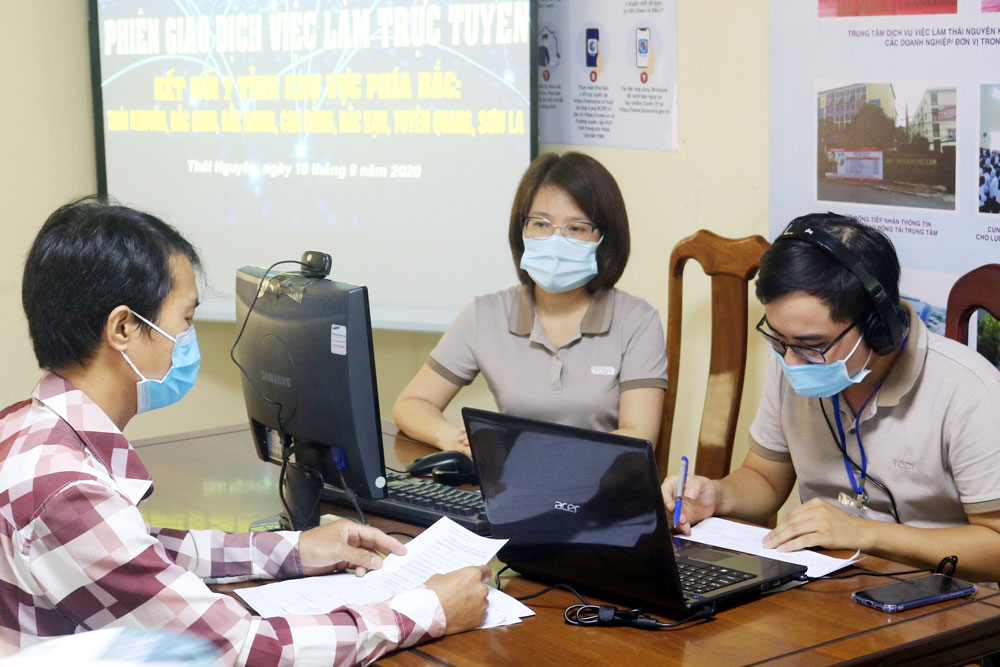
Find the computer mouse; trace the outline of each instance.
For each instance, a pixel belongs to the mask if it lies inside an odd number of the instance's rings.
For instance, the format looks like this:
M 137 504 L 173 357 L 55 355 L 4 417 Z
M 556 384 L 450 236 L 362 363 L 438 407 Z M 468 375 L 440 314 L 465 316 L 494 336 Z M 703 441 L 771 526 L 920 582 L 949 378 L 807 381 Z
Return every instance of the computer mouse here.
M 474 464 L 469 457 L 459 451 L 440 451 L 416 459 L 406 467 L 406 471 L 413 476 L 433 476 L 437 482 L 453 485 L 478 483 Z

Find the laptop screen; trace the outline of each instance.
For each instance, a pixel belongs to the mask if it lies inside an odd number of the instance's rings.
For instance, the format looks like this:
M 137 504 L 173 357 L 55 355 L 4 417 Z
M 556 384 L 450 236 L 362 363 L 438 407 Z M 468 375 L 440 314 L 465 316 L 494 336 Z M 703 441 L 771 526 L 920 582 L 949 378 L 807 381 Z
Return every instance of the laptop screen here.
M 464 415 L 493 537 L 510 539 L 498 556 L 518 571 L 554 580 L 588 582 L 597 587 L 613 573 L 615 593 L 648 597 L 652 589 L 661 588 L 665 599 L 669 597 L 667 581 L 672 570 L 670 538 L 651 446 L 648 441 L 468 409 Z

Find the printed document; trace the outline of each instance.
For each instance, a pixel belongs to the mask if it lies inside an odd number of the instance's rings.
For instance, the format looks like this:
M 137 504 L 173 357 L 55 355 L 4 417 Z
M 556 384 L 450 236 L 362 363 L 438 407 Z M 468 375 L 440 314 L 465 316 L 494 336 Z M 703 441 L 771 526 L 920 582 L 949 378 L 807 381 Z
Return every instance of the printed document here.
M 716 517 L 710 517 L 692 527 L 691 535 L 683 539 L 744 552 L 781 561 L 803 565 L 807 567 L 806 575 L 810 577 L 823 576 L 848 566 L 859 560 L 859 552 L 846 559 L 836 558 L 805 549 L 792 552 L 781 552 L 763 547 L 763 538 L 769 533 L 770 529 L 740 523 Z
M 309 577 L 236 590 L 237 594 L 261 616 L 306 615 L 327 613 L 344 604 L 365 604 L 383 601 L 401 592 L 420 586 L 432 575 L 445 573 L 467 566 L 478 566 L 489 562 L 507 541 L 478 536 L 447 518 L 442 518 L 406 545 L 407 553 L 402 556 L 391 554 L 386 557 L 381 568 L 361 577 L 348 573 Z M 521 618 L 535 614 L 529 608 L 505 593 L 491 588 L 486 616 L 482 628 L 519 623 Z

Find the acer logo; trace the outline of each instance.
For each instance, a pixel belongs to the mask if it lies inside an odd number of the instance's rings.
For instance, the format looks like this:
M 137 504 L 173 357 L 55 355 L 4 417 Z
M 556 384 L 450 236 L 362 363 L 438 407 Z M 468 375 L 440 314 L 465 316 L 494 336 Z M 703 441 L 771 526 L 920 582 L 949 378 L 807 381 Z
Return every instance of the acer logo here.
M 557 510 L 563 511 L 571 513 L 577 513 L 579 509 L 579 505 L 564 502 L 560 501 L 556 501 L 553 507 Z

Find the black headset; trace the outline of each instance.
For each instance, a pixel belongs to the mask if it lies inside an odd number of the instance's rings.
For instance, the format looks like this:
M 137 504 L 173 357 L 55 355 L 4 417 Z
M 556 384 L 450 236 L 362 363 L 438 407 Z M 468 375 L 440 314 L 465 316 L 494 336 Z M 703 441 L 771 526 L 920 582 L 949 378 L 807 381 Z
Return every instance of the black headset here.
M 898 305 L 893 303 L 883 285 L 870 273 L 856 254 L 835 237 L 814 225 L 804 221 L 792 221 L 776 239 L 775 243 L 785 239 L 797 239 L 811 244 L 821 249 L 858 278 L 863 288 L 873 302 L 874 307 L 860 324 L 862 334 L 866 344 L 876 356 L 884 356 L 890 353 L 900 345 L 905 334 L 904 330 L 905 312 Z

